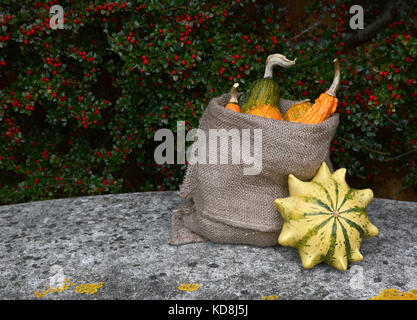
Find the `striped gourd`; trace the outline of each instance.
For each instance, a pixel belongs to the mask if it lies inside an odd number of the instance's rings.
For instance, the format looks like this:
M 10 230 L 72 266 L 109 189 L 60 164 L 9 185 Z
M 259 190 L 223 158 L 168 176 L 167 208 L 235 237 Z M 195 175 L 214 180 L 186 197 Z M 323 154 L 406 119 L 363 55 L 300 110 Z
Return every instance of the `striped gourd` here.
M 379 229 L 371 223 L 365 209 L 374 196 L 371 189 L 358 190 L 350 188 L 345 181 L 346 169 L 342 168 L 332 174 L 324 162 L 316 175 L 310 182 L 303 182 L 292 175 L 288 178 L 290 197 L 275 200 L 275 204 L 284 219 L 284 224 L 278 240 L 281 245 L 297 248 L 301 258 L 303 267 L 309 269 L 322 262 L 329 264 L 339 270 L 346 271 L 349 262 L 355 262 L 364 259 L 359 251 L 362 240 L 376 236 Z
M 277 81 L 273 79 L 273 66 L 278 65 L 284 67 L 289 67 L 295 64 L 295 60 L 293 61 L 289 60 L 284 56 L 280 54 L 273 54 L 267 57 L 265 69 L 264 78 L 257 80 L 251 84 L 249 90 L 241 97 L 240 102 L 242 112 L 247 112 L 256 106 L 269 105 L 278 109 L 280 104 L 280 97 L 279 86 Z

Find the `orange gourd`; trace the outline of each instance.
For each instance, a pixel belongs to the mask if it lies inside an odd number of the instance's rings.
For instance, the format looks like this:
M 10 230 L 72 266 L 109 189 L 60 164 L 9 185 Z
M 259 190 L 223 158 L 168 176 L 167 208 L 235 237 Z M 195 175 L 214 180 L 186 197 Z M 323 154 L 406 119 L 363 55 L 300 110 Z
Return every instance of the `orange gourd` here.
M 240 85 L 237 83 L 235 83 L 232 88 L 231 91 L 231 97 L 228 103 L 225 107 L 226 108 L 236 112 L 240 112 L 240 106 L 238 105 L 237 92 L 237 87 Z
M 293 104 L 285 113 L 283 117 L 284 120 L 289 121 L 293 121 L 305 114 L 313 105 L 308 98 L 296 104 Z
M 315 101 L 314 105 L 309 109 L 305 113 L 305 114 L 298 118 L 292 121 L 295 122 L 307 124 L 318 124 L 327 119 L 331 114 L 335 112 L 338 104 L 338 100 L 336 97 L 336 92 L 340 82 L 340 67 L 339 62 L 336 58 L 334 61 L 335 73 L 332 85 L 326 92 L 321 94 Z
M 276 108 L 272 106 L 267 104 L 268 105 L 263 105 L 257 106 L 251 109 L 251 110 L 245 113 L 263 117 L 264 117 L 277 120 L 283 120 L 283 118 L 279 110 Z

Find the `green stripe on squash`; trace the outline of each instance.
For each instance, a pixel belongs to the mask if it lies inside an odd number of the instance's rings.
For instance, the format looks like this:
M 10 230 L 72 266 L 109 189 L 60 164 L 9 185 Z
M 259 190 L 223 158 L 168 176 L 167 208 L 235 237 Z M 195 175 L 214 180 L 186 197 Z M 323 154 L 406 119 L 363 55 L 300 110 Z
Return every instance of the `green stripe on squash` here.
M 330 263 L 334 255 L 336 243 L 337 233 L 337 218 L 334 218 L 330 238 L 330 244 L 327 253 L 323 259 L 324 262 Z
M 351 257 L 351 247 L 349 237 L 346 229 L 343 225 L 340 219 L 338 219 L 338 221 L 341 227 L 344 238 L 344 240 L 346 251 L 347 257 L 350 261 Z
M 332 199 L 327 189 L 328 188 L 325 188 L 322 184 L 318 182 L 312 181 L 312 183 L 316 184 L 326 195 L 326 197 L 330 204 L 330 207 L 334 208 L 335 207 Z
M 325 203 L 321 200 L 315 197 L 304 197 L 304 200 L 309 203 L 318 205 L 319 206 L 329 211 L 329 213 L 333 212 L 332 208 L 327 204 Z
M 308 241 L 320 231 L 333 217 L 329 217 L 329 218 L 325 220 L 318 225 L 315 226 L 307 232 L 307 234 L 300 240 L 299 240 L 295 246 L 295 247 L 299 248 L 304 246 L 307 245 Z
M 341 206 L 337 209 L 339 212 L 347 201 L 352 199 L 354 194 L 354 190 L 353 189 L 349 189 L 346 193 L 342 202 L 340 205 Z
M 360 215 L 365 214 L 366 214 L 366 209 L 362 207 L 356 206 L 351 208 L 350 208 L 340 212 L 340 214 L 349 213 L 359 213 Z
M 355 229 L 359 232 L 361 239 L 364 239 L 365 235 L 365 233 L 363 229 L 357 224 L 353 221 L 345 217 L 341 216 L 339 216 L 343 219 L 349 224 L 349 226 Z

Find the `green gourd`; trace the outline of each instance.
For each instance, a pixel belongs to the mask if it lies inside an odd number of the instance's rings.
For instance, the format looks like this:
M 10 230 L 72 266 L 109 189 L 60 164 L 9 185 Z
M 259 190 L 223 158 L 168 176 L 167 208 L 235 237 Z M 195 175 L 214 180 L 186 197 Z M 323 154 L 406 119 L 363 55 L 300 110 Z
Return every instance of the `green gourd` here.
M 289 67 L 295 64 L 296 60 L 292 61 L 280 54 L 273 54 L 267 57 L 265 68 L 264 78 L 256 80 L 250 85 L 249 89 L 240 99 L 239 103 L 242 112 L 248 112 L 256 106 L 269 105 L 278 109 L 280 104 L 280 95 L 278 82 L 273 79 L 273 66 L 278 65 L 284 67 Z

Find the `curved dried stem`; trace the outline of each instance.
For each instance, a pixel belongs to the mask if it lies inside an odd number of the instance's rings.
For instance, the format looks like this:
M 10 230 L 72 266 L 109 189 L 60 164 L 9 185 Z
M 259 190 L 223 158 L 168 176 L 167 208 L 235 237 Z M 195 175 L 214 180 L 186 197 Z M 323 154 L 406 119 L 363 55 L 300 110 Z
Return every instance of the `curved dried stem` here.
M 230 103 L 238 104 L 237 93 L 237 88 L 239 85 L 239 83 L 234 83 L 234 84 L 231 90 L 231 96 L 229 102 Z
M 268 56 L 266 62 L 264 78 L 272 78 L 273 76 L 273 68 L 276 64 L 277 65 L 284 67 L 289 67 L 294 65 L 296 61 L 296 59 L 292 61 L 292 60 L 287 59 L 284 55 L 278 54 L 273 54 Z
M 340 66 L 338 59 L 334 59 L 334 78 L 332 84 L 328 90 L 327 89 L 326 93 L 334 97 L 336 97 L 336 92 L 339 86 L 340 82 L 341 75 Z

